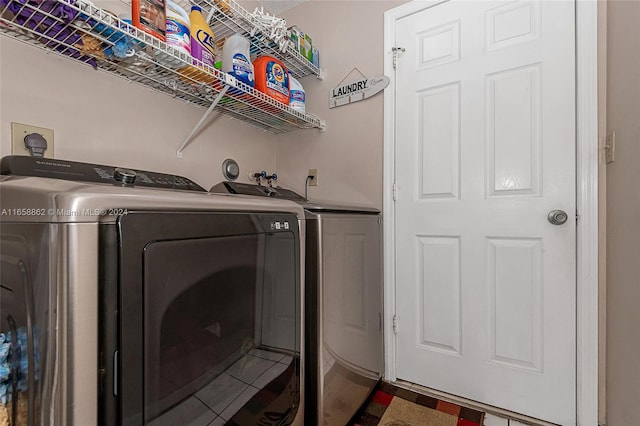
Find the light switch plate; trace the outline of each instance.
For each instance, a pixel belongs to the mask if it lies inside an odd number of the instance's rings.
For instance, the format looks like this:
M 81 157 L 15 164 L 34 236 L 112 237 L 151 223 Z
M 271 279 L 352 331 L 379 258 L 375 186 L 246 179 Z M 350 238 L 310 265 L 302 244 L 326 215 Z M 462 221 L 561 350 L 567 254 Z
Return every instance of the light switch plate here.
M 11 124 L 12 150 L 12 155 L 21 155 L 30 156 L 31 154 L 25 145 L 24 138 L 31 133 L 37 133 L 43 136 L 47 143 L 47 148 L 44 154 L 44 158 L 54 158 L 54 130 L 25 124 L 12 122 Z

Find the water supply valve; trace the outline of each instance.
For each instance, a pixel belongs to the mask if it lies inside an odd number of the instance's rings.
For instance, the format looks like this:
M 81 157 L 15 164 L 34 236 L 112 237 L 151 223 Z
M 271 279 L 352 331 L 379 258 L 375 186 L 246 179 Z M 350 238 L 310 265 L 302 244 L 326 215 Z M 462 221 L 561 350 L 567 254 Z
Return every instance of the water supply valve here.
M 266 179 L 269 186 L 272 186 L 272 182 L 273 182 L 277 181 L 277 177 L 276 173 L 273 173 L 270 175 L 265 176 Z
M 269 186 L 272 186 L 272 182 L 274 182 L 277 180 L 277 176 L 275 172 L 270 175 L 268 175 L 266 171 L 263 170 L 260 172 L 249 173 L 249 180 L 255 180 L 259 186 L 264 181 L 266 181 Z
M 254 180 L 256 181 L 258 185 L 261 185 L 262 180 L 265 179 L 266 179 L 267 175 L 266 171 L 262 170 L 264 171 L 251 173 L 249 175 L 249 180 Z

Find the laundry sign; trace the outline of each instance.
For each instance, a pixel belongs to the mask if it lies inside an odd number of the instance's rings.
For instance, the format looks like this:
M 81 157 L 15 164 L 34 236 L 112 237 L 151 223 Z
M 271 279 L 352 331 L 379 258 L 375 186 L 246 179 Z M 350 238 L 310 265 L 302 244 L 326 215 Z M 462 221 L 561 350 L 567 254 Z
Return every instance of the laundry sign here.
M 342 82 L 336 87 L 330 90 L 329 95 L 329 108 L 333 108 L 369 98 L 378 93 L 388 86 L 390 79 L 386 76 L 371 78 L 367 78 L 363 75 L 364 78 L 354 81 L 350 83 L 342 84 Z

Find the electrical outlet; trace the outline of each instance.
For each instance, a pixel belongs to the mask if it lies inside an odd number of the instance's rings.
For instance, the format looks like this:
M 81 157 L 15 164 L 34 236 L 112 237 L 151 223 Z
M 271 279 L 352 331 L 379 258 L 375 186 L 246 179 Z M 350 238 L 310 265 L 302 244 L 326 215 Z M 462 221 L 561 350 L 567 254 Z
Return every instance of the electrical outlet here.
M 47 142 L 47 148 L 44 152 L 44 158 L 54 158 L 54 130 L 35 126 L 12 122 L 11 124 L 12 146 L 12 155 L 21 155 L 30 156 L 31 154 L 25 144 L 24 139 L 28 134 L 37 133 L 42 135 Z
M 318 170 L 316 169 L 309 169 L 308 174 L 308 176 L 312 176 L 313 177 L 309 179 L 309 186 L 317 186 L 318 184 Z

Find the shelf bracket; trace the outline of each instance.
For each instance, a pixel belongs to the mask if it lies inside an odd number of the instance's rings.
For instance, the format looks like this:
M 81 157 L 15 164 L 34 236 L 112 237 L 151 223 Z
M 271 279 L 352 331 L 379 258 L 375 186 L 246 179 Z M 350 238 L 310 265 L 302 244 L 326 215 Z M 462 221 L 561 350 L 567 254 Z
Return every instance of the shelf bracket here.
M 191 141 L 194 135 L 199 131 L 202 126 L 206 121 L 210 114 L 215 108 L 223 96 L 226 92 L 230 86 L 225 85 L 215 98 L 203 116 L 199 121 L 194 128 L 186 138 L 182 144 L 177 151 L 177 158 L 182 158 L 182 153 L 184 149 Z

